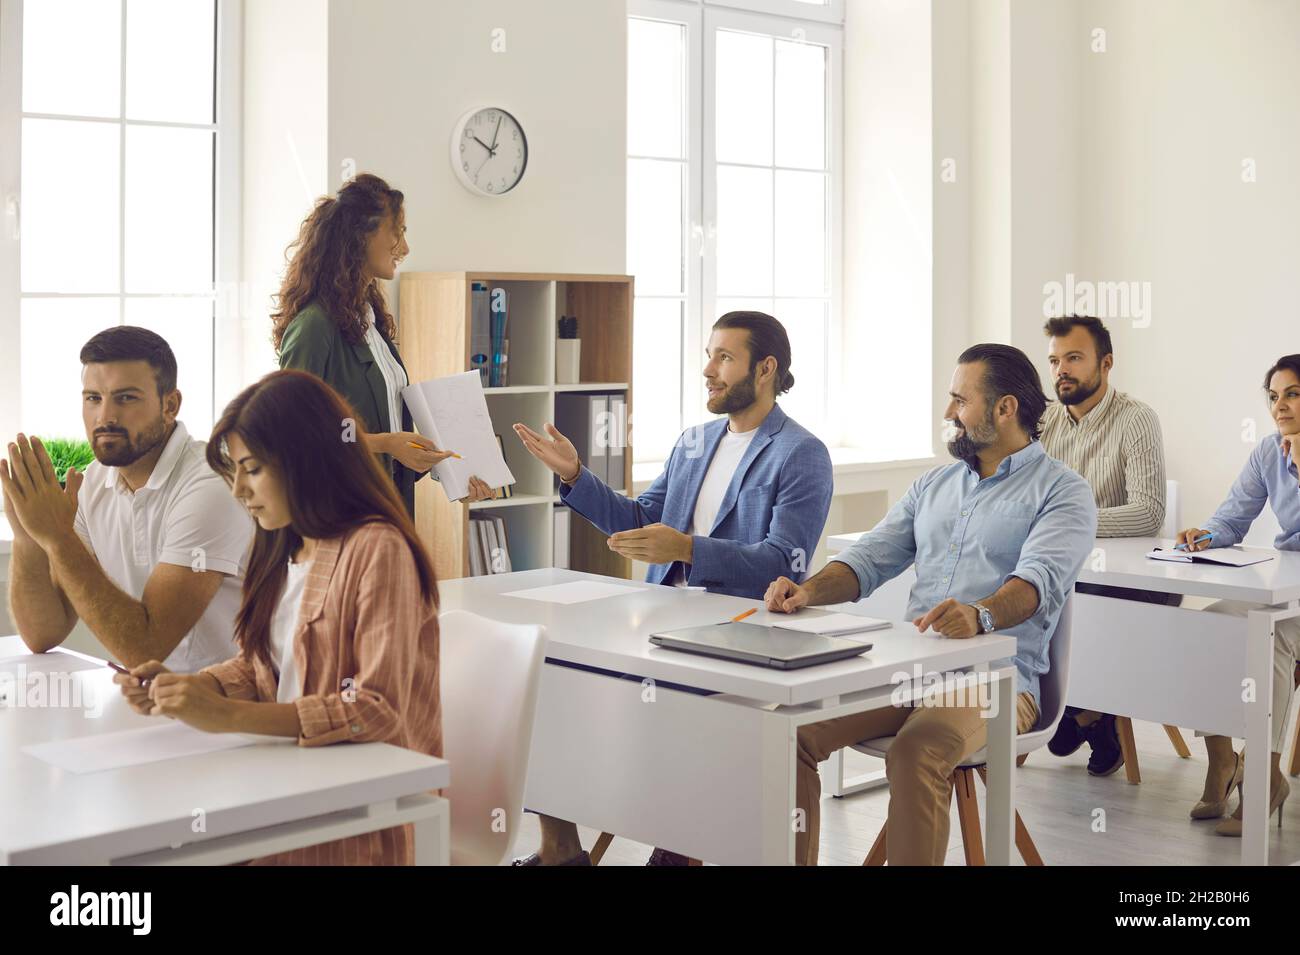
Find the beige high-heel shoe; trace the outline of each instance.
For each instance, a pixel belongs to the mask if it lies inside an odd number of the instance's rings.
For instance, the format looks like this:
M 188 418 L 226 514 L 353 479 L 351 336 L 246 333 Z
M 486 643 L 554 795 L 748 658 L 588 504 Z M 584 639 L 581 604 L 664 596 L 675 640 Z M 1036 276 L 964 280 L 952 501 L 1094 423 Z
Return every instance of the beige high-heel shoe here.
M 1202 800 L 1198 801 L 1190 811 L 1189 816 L 1195 820 L 1218 819 L 1226 813 L 1231 793 L 1241 784 L 1244 768 L 1244 753 L 1237 753 L 1233 755 L 1236 761 L 1234 771 L 1226 787 L 1222 799 L 1212 802 Z
M 1230 818 L 1222 820 L 1216 827 L 1216 833 L 1223 836 L 1240 838 L 1242 834 L 1242 805 L 1241 794 L 1242 788 L 1239 784 L 1238 789 L 1239 800 L 1237 808 Z M 1276 811 L 1278 815 L 1278 827 L 1282 825 L 1282 807 L 1290 793 L 1290 786 L 1285 776 L 1281 776 L 1279 784 L 1273 787 L 1268 810 L 1269 818 Z

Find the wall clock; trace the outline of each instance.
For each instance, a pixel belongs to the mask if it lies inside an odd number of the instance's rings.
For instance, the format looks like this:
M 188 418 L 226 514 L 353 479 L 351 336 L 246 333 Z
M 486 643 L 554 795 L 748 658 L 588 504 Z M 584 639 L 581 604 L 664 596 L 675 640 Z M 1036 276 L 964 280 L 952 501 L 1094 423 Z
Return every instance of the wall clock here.
M 478 107 L 467 112 L 455 123 L 451 143 L 451 161 L 458 178 L 467 189 L 479 196 L 500 197 L 514 189 L 523 177 L 528 161 L 527 139 L 520 123 L 512 114 L 498 107 Z

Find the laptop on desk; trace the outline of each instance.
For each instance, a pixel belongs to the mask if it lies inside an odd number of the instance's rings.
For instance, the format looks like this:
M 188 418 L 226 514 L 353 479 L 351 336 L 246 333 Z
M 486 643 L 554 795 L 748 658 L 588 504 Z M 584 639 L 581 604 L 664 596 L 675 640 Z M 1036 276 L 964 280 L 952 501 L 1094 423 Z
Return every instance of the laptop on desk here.
M 775 669 L 796 669 L 854 657 L 870 650 L 873 644 L 832 636 L 804 633 L 781 628 L 738 622 L 725 622 L 717 624 L 667 631 L 650 635 L 650 642 L 661 647 Z

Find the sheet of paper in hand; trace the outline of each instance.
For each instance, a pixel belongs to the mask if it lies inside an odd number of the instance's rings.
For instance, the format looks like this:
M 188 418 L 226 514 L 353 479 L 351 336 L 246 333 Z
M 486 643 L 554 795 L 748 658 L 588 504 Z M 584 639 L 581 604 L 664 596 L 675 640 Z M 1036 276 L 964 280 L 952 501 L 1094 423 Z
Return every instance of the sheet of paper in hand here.
M 449 499 L 460 500 L 468 496 L 470 476 L 477 476 L 490 487 L 499 488 L 515 483 L 515 479 L 504 459 L 488 410 L 479 371 L 472 371 L 408 385 L 401 393 L 418 431 L 432 441 L 440 450 L 457 452 L 461 458 L 450 458 L 436 465 L 434 469 Z

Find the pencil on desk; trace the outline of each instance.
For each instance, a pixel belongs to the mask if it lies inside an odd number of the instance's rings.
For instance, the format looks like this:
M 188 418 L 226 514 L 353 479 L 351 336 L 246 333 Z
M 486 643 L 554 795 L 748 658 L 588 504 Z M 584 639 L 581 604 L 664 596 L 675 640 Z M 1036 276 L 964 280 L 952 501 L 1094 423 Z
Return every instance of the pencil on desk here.
M 753 614 L 756 613 L 758 608 L 752 608 L 744 612 L 743 612 L 732 618 L 731 622 L 739 622 Z

